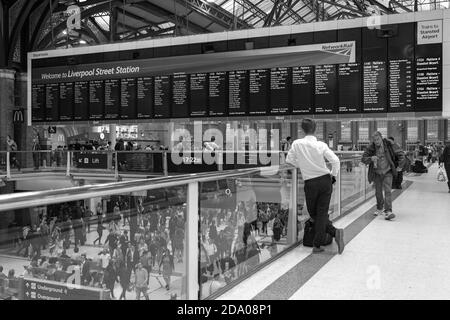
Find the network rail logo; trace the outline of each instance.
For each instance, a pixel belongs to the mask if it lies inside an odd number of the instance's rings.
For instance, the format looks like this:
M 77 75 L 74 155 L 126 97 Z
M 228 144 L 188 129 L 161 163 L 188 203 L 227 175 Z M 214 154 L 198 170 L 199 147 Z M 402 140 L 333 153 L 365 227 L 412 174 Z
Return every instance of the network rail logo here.
M 270 165 L 272 168 L 280 164 L 280 158 L 284 156 L 280 151 L 280 130 L 276 129 L 269 130 L 265 129 L 260 129 L 256 130 L 251 128 L 239 129 L 227 128 L 225 135 L 219 129 L 211 128 L 203 132 L 203 126 L 201 122 L 195 122 L 193 133 L 186 129 L 177 129 L 172 132 L 171 140 L 173 143 L 171 155 L 172 162 L 176 165 L 186 164 L 227 165 L 240 164 L 238 165 L 255 164 L 263 166 Z

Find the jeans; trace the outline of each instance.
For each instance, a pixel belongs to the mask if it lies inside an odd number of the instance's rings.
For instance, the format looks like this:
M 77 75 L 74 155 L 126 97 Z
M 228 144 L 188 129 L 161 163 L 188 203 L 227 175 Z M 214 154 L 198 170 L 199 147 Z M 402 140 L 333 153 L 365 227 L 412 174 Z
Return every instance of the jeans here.
M 392 212 L 392 186 L 393 176 L 391 172 L 389 172 L 385 174 L 380 174 L 376 173 L 374 181 L 376 190 L 377 210 L 383 210 L 383 205 L 385 210 Z M 382 195 L 384 190 L 384 196 Z
M 330 202 L 333 190 L 332 183 L 332 179 L 330 175 L 326 175 L 320 177 L 305 181 L 305 194 L 307 207 L 310 217 L 314 220 L 315 226 L 315 234 L 313 243 L 314 247 L 320 247 L 324 241 L 326 232 L 335 238 L 336 230 L 329 219 L 329 210 Z
M 149 288 L 145 287 L 137 287 L 137 286 L 135 287 L 136 293 L 136 300 L 140 300 L 141 293 L 143 294 L 146 300 L 149 300 L 149 295 L 148 297 L 147 290 Z

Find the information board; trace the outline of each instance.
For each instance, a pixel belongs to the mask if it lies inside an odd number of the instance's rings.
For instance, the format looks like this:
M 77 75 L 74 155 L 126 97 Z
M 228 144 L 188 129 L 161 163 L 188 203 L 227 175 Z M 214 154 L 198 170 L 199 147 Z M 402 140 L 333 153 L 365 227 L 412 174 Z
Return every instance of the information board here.
M 59 110 L 59 117 L 61 121 L 70 121 L 74 120 L 74 104 L 75 100 L 74 95 L 74 85 L 73 81 L 68 83 L 61 83 L 59 93 L 60 93 L 59 100 L 60 105 Z
M 171 114 L 171 83 L 170 76 L 156 76 L 154 79 L 154 118 L 170 118 Z
M 46 118 L 45 116 L 46 121 L 58 121 L 59 119 L 59 84 L 55 83 L 53 84 L 48 84 L 46 87 L 46 99 L 45 97 L 46 105 Z
M 418 57 L 415 62 L 416 66 L 416 85 L 415 108 L 416 111 L 440 111 L 442 108 L 442 57 L 438 56 L 434 57 Z
M 79 121 L 88 120 L 89 116 L 89 83 L 86 81 L 82 81 L 80 82 L 75 82 L 74 89 L 74 120 Z
M 269 78 L 270 74 L 268 69 L 256 69 L 254 70 L 250 70 L 248 74 L 249 78 L 249 84 L 248 88 L 249 92 L 249 115 L 266 115 L 269 105 L 269 89 L 268 91 L 269 83 Z
M 105 98 L 104 89 L 104 81 L 100 80 L 89 81 L 89 120 L 102 120 L 104 117 L 104 96 Z
M 142 77 L 137 79 L 137 119 L 149 119 L 152 117 L 153 111 L 154 86 L 152 77 Z
M 247 115 L 248 111 L 248 95 L 247 91 L 248 83 L 248 72 L 244 70 L 237 71 L 233 71 L 229 72 L 229 109 L 228 111 L 230 116 L 242 116 Z
M 336 65 L 320 65 L 315 67 L 315 113 L 320 114 L 327 114 L 336 113 L 337 99 L 337 78 Z
M 189 118 L 189 98 L 188 94 L 189 84 L 189 76 L 184 73 L 180 73 L 172 75 L 172 118 Z
M 338 76 L 339 98 L 338 109 L 339 113 L 357 113 L 361 112 L 362 99 L 361 86 L 361 66 L 357 62 L 352 64 L 342 64 L 338 66 Z
M 127 78 L 121 80 L 121 96 L 120 111 L 120 115 L 121 119 L 136 119 L 137 115 L 136 109 L 137 97 L 137 87 L 136 78 Z
M 120 81 L 119 79 L 110 79 L 105 81 L 105 119 L 118 119 L 120 110 Z
M 363 112 L 387 112 L 387 80 L 386 61 L 372 61 L 370 62 L 365 62 L 363 66 Z
M 208 73 L 198 73 L 190 75 L 190 117 L 203 117 L 209 115 L 208 108 Z
M 209 84 L 208 88 L 209 104 L 209 116 L 227 116 L 228 98 L 228 77 L 227 72 L 213 72 L 209 74 Z
M 291 68 L 272 68 L 270 75 L 270 114 L 275 115 L 281 115 L 290 113 L 290 86 Z
M 314 110 L 314 92 L 315 88 L 314 75 L 314 67 L 310 66 L 292 67 L 291 97 L 292 111 L 293 114 L 311 114 Z
M 413 104 L 413 61 L 406 59 L 402 59 L 400 60 L 390 60 L 389 63 L 389 112 L 410 112 L 414 111 Z
M 40 122 L 45 121 L 46 105 L 45 106 L 46 90 L 46 86 L 43 84 L 37 84 L 32 86 L 32 119 L 33 121 Z

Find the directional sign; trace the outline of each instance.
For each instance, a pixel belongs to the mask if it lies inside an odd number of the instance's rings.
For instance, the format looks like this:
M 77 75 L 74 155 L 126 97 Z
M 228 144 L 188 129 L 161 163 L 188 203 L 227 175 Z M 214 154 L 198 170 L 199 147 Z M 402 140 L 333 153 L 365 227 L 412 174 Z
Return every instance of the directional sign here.
M 95 288 L 84 287 L 82 286 L 65 283 L 61 283 L 36 279 L 24 279 L 23 283 L 24 299 L 27 300 L 101 300 L 103 290 Z

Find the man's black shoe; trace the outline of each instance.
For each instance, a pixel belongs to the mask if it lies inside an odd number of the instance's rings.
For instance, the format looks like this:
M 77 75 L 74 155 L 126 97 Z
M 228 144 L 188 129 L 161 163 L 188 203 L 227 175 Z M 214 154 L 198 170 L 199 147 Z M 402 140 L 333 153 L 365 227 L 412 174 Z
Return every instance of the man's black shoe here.
M 338 253 L 341 254 L 343 253 L 345 247 L 344 238 L 344 230 L 342 229 L 336 229 L 335 240 L 336 243 L 338 247 Z

